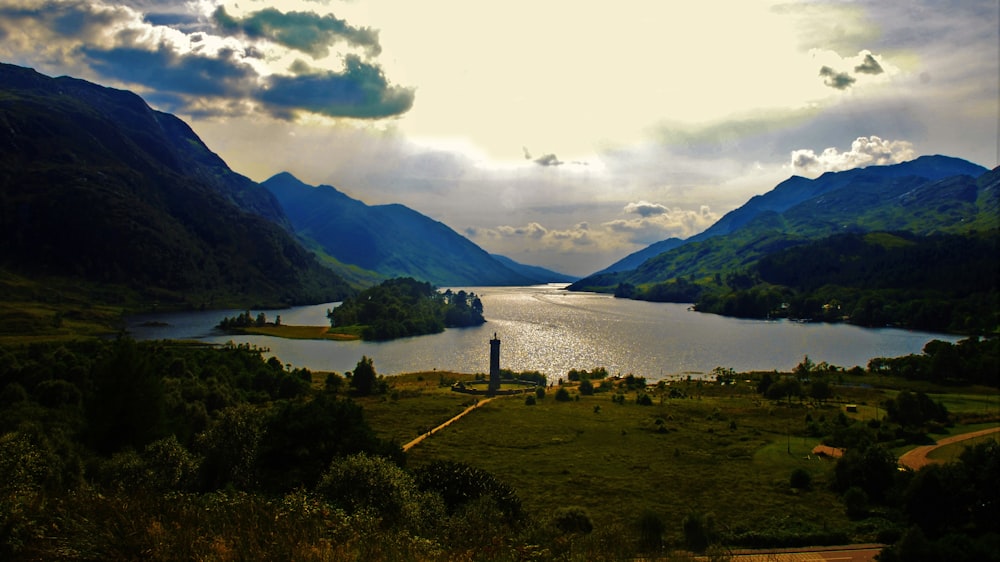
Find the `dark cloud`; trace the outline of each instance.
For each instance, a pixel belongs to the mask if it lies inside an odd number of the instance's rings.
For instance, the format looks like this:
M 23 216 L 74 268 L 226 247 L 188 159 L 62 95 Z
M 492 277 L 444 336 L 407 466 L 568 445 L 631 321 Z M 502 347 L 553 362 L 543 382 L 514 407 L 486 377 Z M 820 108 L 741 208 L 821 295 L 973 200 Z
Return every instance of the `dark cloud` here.
M 329 46 L 338 41 L 344 41 L 353 46 L 364 48 L 370 56 L 377 56 L 381 51 L 377 30 L 355 27 L 332 15 L 320 15 L 310 12 L 289 12 L 285 13 L 273 8 L 267 8 L 250 14 L 243 18 L 237 18 L 229 15 L 223 6 L 219 6 L 213 14 L 213 19 L 220 28 L 231 33 L 240 33 L 251 38 L 264 38 L 315 57 L 323 57 L 329 54 Z
M 250 66 L 237 60 L 233 51 L 223 51 L 213 58 L 197 53 L 179 54 L 169 46 L 162 44 L 152 50 L 142 47 L 129 47 L 104 49 L 93 47 L 81 47 L 81 53 L 85 55 L 93 69 L 105 76 L 128 82 L 140 84 L 166 94 L 181 94 L 187 96 L 242 97 L 252 88 L 256 80 L 256 73 Z
M 664 214 L 670 211 L 668 208 L 660 204 L 651 203 L 646 201 L 641 201 L 627 204 L 624 208 L 624 212 L 631 214 L 637 214 L 642 217 L 646 217 Z
M 350 55 L 345 58 L 346 67 L 343 72 L 326 71 L 295 76 L 271 76 L 266 87 L 256 95 L 257 99 L 267 104 L 275 115 L 289 119 L 296 111 L 302 110 L 333 117 L 348 117 L 369 119 L 396 116 L 411 109 L 414 98 L 413 90 L 389 85 L 380 67 L 363 62 L 358 56 Z
M 824 83 L 828 86 L 836 89 L 843 90 L 847 89 L 856 82 L 856 78 L 845 72 L 838 72 L 828 66 L 823 66 L 818 74 L 824 78 Z
M 884 71 L 882 67 L 874 57 L 869 53 L 867 53 L 862 63 L 854 68 L 854 73 L 859 73 L 877 75 L 883 73 Z
M 549 153 L 538 158 L 534 159 L 534 162 L 542 166 L 559 166 L 565 163 L 556 156 L 557 155 Z
M 113 24 L 127 20 L 131 15 L 125 8 L 91 5 L 82 1 L 56 2 L 51 0 L 34 4 L 30 7 L 0 5 L 0 27 L 19 27 L 40 24 L 50 33 L 66 38 L 72 38 L 84 42 L 96 40 Z

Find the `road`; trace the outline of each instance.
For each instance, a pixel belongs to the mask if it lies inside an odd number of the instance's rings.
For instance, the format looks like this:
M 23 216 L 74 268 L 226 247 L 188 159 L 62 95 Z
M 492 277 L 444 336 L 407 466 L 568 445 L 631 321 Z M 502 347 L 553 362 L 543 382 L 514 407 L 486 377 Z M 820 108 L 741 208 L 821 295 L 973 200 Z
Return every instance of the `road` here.
M 418 444 L 426 438 L 451 424 L 478 407 L 491 401 L 494 398 L 484 398 L 486 399 L 479 400 L 455 416 L 445 422 L 425 433 L 419 436 L 413 440 L 403 445 L 402 449 L 405 453 Z
M 1000 426 L 993 428 L 947 437 L 938 441 L 933 445 L 920 446 L 902 455 L 899 460 L 900 464 L 914 470 L 918 470 L 923 467 L 936 461 L 927 457 L 930 452 L 939 447 L 956 442 L 981 436 L 1000 431 Z

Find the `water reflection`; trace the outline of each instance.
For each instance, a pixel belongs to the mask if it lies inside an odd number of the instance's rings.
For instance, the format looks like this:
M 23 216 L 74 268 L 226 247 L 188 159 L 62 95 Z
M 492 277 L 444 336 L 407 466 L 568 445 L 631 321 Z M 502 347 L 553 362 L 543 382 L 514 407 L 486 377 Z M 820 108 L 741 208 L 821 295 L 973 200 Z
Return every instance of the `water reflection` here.
M 686 305 L 632 301 L 599 294 L 565 292 L 557 285 L 529 287 L 464 287 L 482 298 L 487 325 L 446 331 L 440 334 L 382 342 L 347 342 L 292 340 L 262 336 L 230 336 L 213 329 L 222 317 L 236 315 L 240 310 L 164 314 L 136 316 L 129 320 L 129 331 L 138 339 L 191 338 L 214 343 L 237 342 L 263 346 L 286 363 L 317 370 L 341 372 L 352 369 L 363 354 L 373 358 L 379 373 L 448 370 L 469 373 L 488 373 L 489 341 L 495 331 L 502 341 L 501 366 L 517 371 L 539 370 L 554 380 L 572 369 L 606 368 L 611 373 L 632 373 L 653 380 L 706 374 L 718 366 L 747 370 L 791 369 L 807 355 L 814 361 L 844 366 L 865 365 L 870 357 L 916 354 L 933 338 L 956 341 L 956 337 L 894 329 L 868 329 L 840 324 L 809 324 L 786 321 L 762 321 L 738 319 L 693 312 Z M 280 314 L 283 325 L 326 325 L 326 311 L 337 303 L 265 312 L 270 320 Z M 167 326 L 149 325 L 160 321 Z

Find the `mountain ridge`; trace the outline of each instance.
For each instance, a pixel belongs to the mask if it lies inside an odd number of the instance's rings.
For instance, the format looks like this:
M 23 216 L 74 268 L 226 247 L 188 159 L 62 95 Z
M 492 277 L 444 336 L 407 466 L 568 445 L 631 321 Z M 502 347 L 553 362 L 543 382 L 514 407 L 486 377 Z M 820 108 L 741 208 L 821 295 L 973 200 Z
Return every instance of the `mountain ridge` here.
M 216 307 L 229 305 L 298 304 L 338 300 L 351 291 L 343 280 L 324 267 L 290 234 L 290 225 L 276 199 L 260 185 L 230 169 L 180 118 L 151 109 L 137 94 L 67 77 L 52 78 L 23 67 L 0 63 L 0 263 L 16 275 L 51 276 L 119 287 L 145 301 L 171 307 Z
M 742 229 L 750 228 L 761 233 L 771 230 L 784 231 L 793 236 L 794 229 L 785 225 L 784 213 L 808 202 L 822 202 L 825 196 L 828 202 L 838 198 L 830 196 L 854 186 L 856 199 L 846 198 L 847 203 L 857 203 L 856 197 L 877 195 L 877 186 L 895 182 L 897 186 L 926 187 L 949 178 L 967 177 L 974 183 L 973 174 L 978 177 L 988 172 L 986 168 L 954 157 L 935 155 L 922 157 L 900 164 L 860 168 L 839 172 L 828 172 L 815 179 L 793 176 L 779 183 L 770 192 L 755 196 L 742 206 L 728 213 L 705 231 L 673 245 L 667 250 L 654 255 L 630 270 L 602 270 L 575 283 L 571 288 L 590 287 L 603 287 L 607 290 L 617 282 L 648 283 L 666 275 L 653 273 L 666 260 L 665 255 L 681 256 L 683 251 L 692 254 L 678 270 L 677 275 L 691 275 L 696 260 L 718 251 L 718 244 L 710 242 L 716 237 L 739 234 Z M 697 251 L 685 250 L 689 245 L 697 245 Z M 863 186 L 874 187 L 875 191 L 863 191 Z M 810 227 L 799 220 L 797 226 L 804 228 Z M 654 248 L 666 240 L 649 247 Z
M 290 219 L 298 235 L 315 243 L 326 253 L 338 260 L 389 277 L 411 277 L 440 286 L 485 285 L 528 285 L 564 279 L 554 272 L 519 265 L 512 267 L 495 258 L 478 246 L 446 225 L 402 204 L 369 205 L 347 195 L 330 185 L 313 186 L 303 182 L 288 172 L 280 172 L 261 184 L 276 197 Z

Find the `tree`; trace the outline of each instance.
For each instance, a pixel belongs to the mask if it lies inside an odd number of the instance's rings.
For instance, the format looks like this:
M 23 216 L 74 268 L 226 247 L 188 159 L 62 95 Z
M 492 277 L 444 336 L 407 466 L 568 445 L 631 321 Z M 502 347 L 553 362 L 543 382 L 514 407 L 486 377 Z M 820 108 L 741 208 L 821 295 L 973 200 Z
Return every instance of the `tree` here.
M 361 360 L 357 363 L 350 381 L 350 386 L 359 396 L 367 396 L 372 394 L 376 389 L 378 380 L 372 359 L 364 355 Z
M 810 397 L 822 403 L 832 396 L 832 391 L 828 382 L 824 380 L 815 380 L 810 383 Z

